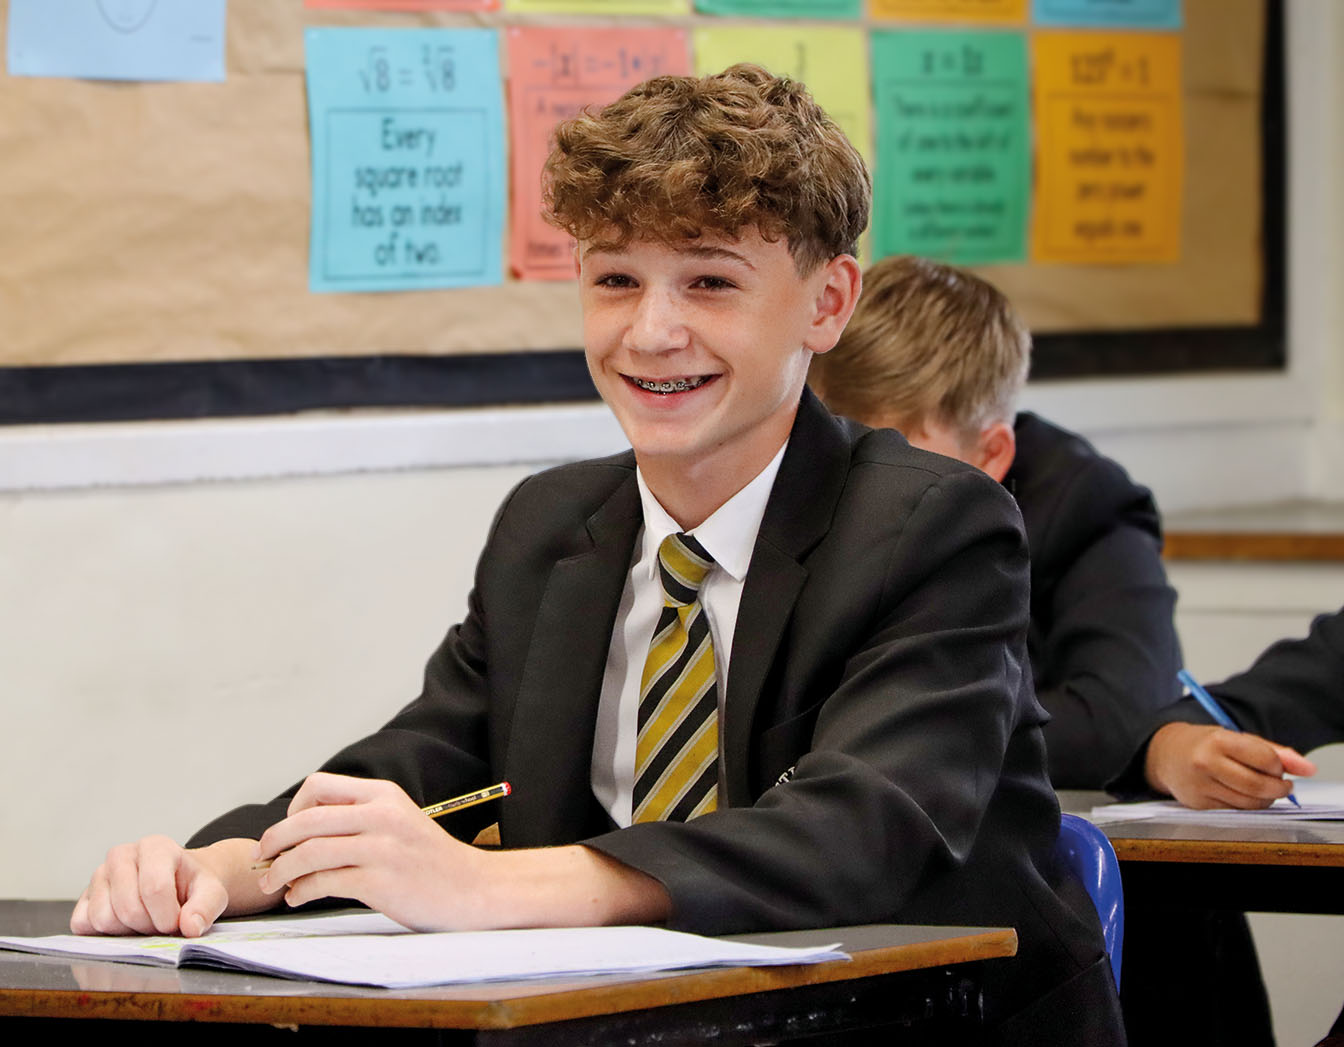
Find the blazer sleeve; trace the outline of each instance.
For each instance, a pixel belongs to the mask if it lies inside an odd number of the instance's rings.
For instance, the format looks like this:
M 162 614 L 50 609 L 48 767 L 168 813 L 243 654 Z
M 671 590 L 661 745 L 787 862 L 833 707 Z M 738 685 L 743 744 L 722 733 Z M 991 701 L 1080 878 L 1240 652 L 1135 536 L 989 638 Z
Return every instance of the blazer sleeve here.
M 1161 559 L 1161 537 L 1156 509 L 1147 491 L 1132 484 L 1115 463 L 1099 457 L 1075 477 L 1053 512 L 1040 555 L 1052 563 L 1051 576 L 1041 581 L 1033 600 L 1033 660 L 1038 698 L 1052 718 L 1045 730 L 1051 782 L 1058 788 L 1102 788 L 1112 784 L 1130 764 L 1155 713 L 1180 697 L 1176 675 L 1182 661 L 1174 623 L 1175 592 L 1168 582 Z M 1051 538 L 1063 530 L 1074 538 Z
M 1304 752 L 1328 744 L 1344 741 L 1344 610 L 1315 618 L 1306 638 L 1284 640 L 1270 646 L 1246 671 L 1208 688 L 1242 729 Z M 1212 722 L 1193 699 L 1184 699 L 1162 721 L 1180 720 Z
M 861 617 L 836 618 L 827 634 L 840 669 L 800 716 L 815 716 L 815 726 L 787 781 L 766 789 L 751 806 L 721 809 L 686 823 L 643 823 L 599 836 L 586 843 L 660 880 L 673 899 L 672 927 L 701 932 L 854 924 L 894 918 L 914 894 L 966 860 L 1000 782 L 1011 738 L 1023 724 L 1034 732 L 1042 717 L 1024 677 L 1029 568 L 1017 508 L 1003 488 L 969 469 L 934 477 L 903 519 L 872 539 L 862 558 L 847 539 L 807 557 L 808 578 L 782 645 L 790 658 L 827 627 L 825 601 L 837 615 L 862 605 Z

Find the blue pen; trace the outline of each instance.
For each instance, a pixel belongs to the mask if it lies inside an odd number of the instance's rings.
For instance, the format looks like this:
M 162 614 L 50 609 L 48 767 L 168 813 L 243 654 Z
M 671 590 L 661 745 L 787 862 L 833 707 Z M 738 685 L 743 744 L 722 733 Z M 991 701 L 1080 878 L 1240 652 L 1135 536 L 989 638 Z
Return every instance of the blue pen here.
M 1179 680 L 1209 715 L 1223 728 L 1240 733 L 1241 729 L 1218 703 L 1214 697 L 1205 690 L 1187 670 L 1181 669 L 1177 674 Z M 1295 806 L 1301 807 L 1294 795 L 1290 793 L 1286 798 Z

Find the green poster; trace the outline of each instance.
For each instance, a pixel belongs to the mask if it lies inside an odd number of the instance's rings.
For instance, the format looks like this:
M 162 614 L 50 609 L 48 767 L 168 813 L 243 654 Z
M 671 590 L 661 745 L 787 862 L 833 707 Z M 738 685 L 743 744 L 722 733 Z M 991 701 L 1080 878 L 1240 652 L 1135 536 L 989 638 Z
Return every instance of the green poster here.
M 1025 36 L 1015 32 L 900 32 L 872 33 L 874 94 L 878 133 L 875 191 L 874 255 L 916 254 L 965 265 L 1025 260 L 1030 179 L 1029 172 L 1028 64 Z
M 695 0 L 695 9 L 701 12 L 717 15 L 776 18 L 857 19 L 862 13 L 862 0 Z

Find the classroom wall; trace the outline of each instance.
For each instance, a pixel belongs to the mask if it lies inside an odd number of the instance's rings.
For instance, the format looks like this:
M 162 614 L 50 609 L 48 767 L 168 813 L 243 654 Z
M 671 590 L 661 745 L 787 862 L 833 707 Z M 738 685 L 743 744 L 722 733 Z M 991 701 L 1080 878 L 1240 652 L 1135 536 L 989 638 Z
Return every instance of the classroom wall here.
M 514 467 L 430 473 L 392 472 L 288 480 L 0 495 L 0 656 L 7 713 L 0 772 L 9 798 L 0 808 L 7 854 L 42 854 L 41 861 L 7 862 L 0 871 L 0 897 L 73 897 L 107 846 L 157 830 L 183 839 L 209 815 L 249 799 L 270 797 L 347 742 L 374 728 L 416 693 L 420 667 L 449 624 L 462 616 L 474 561 L 496 505 L 527 469 Z
M 1321 32 L 1320 40 L 1301 40 L 1300 46 L 1321 50 L 1314 60 L 1324 64 L 1320 68 L 1336 71 L 1328 89 L 1318 93 L 1303 84 L 1291 104 L 1302 136 L 1320 135 L 1321 183 L 1334 182 L 1332 189 L 1322 187 L 1305 203 L 1310 209 L 1296 221 L 1306 221 L 1314 214 L 1330 243 L 1310 241 L 1311 247 L 1298 261 L 1296 279 L 1308 283 L 1306 293 L 1318 302 L 1322 328 L 1327 334 L 1319 419 L 1319 435 L 1311 479 L 1314 488 L 1337 498 L 1344 498 L 1344 305 L 1340 293 L 1344 272 L 1339 245 L 1344 242 L 1344 195 L 1337 189 L 1344 169 L 1344 129 L 1338 115 L 1343 81 L 1337 67 L 1344 56 L 1344 14 L 1335 3 L 1315 1 L 1292 13 L 1301 22 L 1314 21 Z
M 1329 0 L 1287 0 L 1288 89 L 1288 371 L 1280 377 L 1198 376 L 1157 380 L 1046 383 L 1028 388 L 1027 404 L 1091 436 L 1101 449 L 1119 459 L 1154 489 L 1165 511 L 1260 502 L 1295 497 L 1344 499 L 1344 304 L 1339 291 L 1344 284 L 1344 223 L 1344 131 L 1337 116 L 1344 91 L 1339 59 L 1344 58 L 1344 7 Z
M 107 845 L 153 830 L 181 837 L 221 808 L 279 790 L 344 741 L 374 726 L 415 693 L 422 660 L 463 607 L 475 555 L 499 499 L 537 463 L 612 449 L 620 440 L 598 407 L 438 415 L 308 416 L 298 419 L 0 431 L 0 675 L 9 726 L 0 745 L 0 832 L 9 853 L 41 857 L 0 867 L 1 897 L 72 897 Z M 1344 10 L 1329 0 L 1291 0 L 1290 371 L 1286 374 L 1058 384 L 1031 388 L 1027 404 L 1088 433 L 1154 489 L 1167 510 L 1301 496 L 1344 499 L 1344 258 L 1344 145 L 1337 115 L 1344 107 Z M 1203 665 L 1236 664 L 1265 637 L 1303 628 L 1310 610 L 1344 601 L 1337 588 L 1303 590 L 1283 568 L 1253 577 L 1240 600 L 1251 632 L 1211 615 L 1221 598 L 1184 573 L 1181 629 Z M 1292 990 L 1339 1004 L 1344 979 L 1325 964 L 1340 951 L 1338 923 L 1308 919 L 1322 963 L 1297 952 Z M 1286 612 L 1273 598 L 1291 590 L 1299 595 Z

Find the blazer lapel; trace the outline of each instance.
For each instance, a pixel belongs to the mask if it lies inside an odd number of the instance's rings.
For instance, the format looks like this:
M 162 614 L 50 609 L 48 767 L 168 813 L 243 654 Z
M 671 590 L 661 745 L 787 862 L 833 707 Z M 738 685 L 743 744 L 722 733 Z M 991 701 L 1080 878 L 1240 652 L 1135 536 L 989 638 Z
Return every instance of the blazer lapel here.
M 630 564 L 634 540 L 642 520 L 634 471 L 575 533 L 575 553 L 555 562 L 538 607 L 514 713 L 515 722 L 527 722 L 527 731 L 515 731 L 504 766 L 514 792 L 503 814 L 510 846 L 577 840 L 607 827 L 604 813 L 593 797 L 589 782 L 594 728 L 613 624 Z
M 724 769 L 729 804 L 746 806 L 755 801 L 749 777 L 751 742 L 760 732 L 753 730 L 753 720 L 769 670 L 774 663 L 795 604 L 809 573 L 801 561 L 827 532 L 848 474 L 851 442 L 842 425 L 820 403 L 807 388 L 769 499 L 742 593 L 730 662 L 725 703 Z

